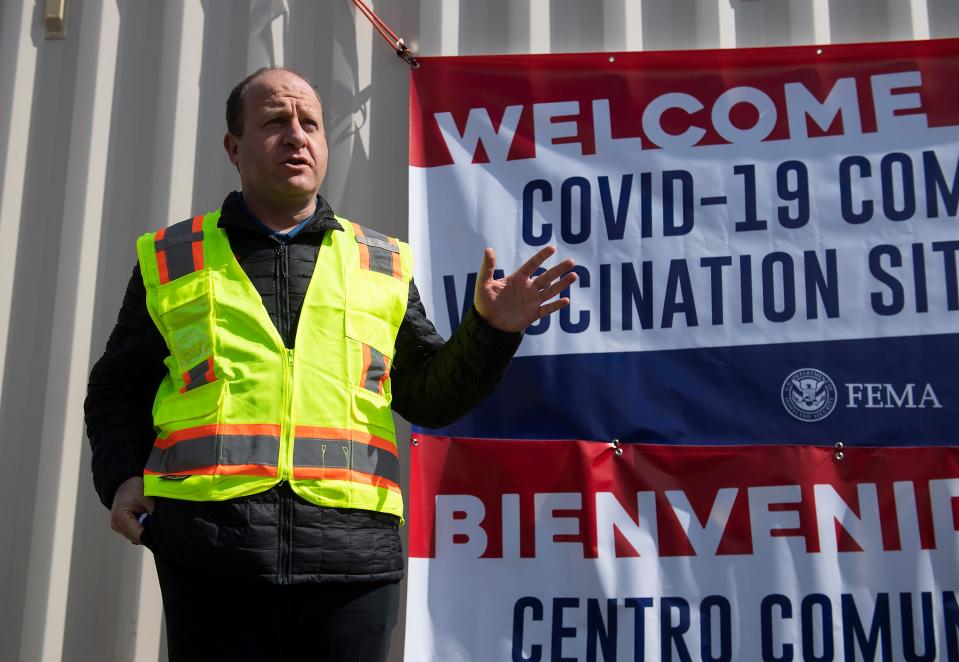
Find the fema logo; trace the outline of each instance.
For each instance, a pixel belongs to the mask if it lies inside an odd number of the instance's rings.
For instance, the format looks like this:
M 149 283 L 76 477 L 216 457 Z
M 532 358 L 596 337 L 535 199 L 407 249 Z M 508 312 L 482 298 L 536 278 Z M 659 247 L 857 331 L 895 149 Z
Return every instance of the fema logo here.
M 837 402 L 837 391 L 834 383 L 829 376 L 819 370 L 811 368 L 805 368 L 793 372 L 784 380 L 781 391 L 782 402 L 786 409 L 794 418 L 806 422 L 815 422 L 827 417 L 833 410 Z

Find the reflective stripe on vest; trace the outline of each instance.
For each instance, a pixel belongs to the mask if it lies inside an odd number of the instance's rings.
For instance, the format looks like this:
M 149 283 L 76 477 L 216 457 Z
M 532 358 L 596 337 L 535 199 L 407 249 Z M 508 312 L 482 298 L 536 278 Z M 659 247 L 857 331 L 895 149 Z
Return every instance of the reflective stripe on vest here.
M 146 465 L 145 473 L 173 477 L 208 474 L 270 476 L 276 475 L 280 444 L 280 425 L 235 425 L 215 424 L 181 430 L 156 440 Z
M 280 425 L 233 425 L 219 424 L 181 430 L 156 440 L 146 465 L 147 473 L 169 478 L 209 474 L 265 476 L 276 476 L 281 430 Z M 361 441 L 355 431 L 296 426 L 292 475 L 300 480 L 334 476 L 342 478 L 345 470 L 362 475 L 352 477 L 366 483 L 398 488 L 398 457 L 396 447 L 386 440 L 370 435 Z
M 298 495 L 318 505 L 375 510 L 402 516 L 397 449 L 390 408 L 391 388 L 389 377 L 396 335 L 405 315 L 413 260 L 406 244 L 338 218 L 342 230 L 329 230 L 324 236 L 311 283 L 302 304 L 295 351 L 286 348 L 257 291 L 235 259 L 217 212 L 142 237 L 137 245 L 149 312 L 172 352 L 152 410 L 157 437 L 144 471 L 145 495 L 182 499 L 221 500 L 258 493 L 286 479 Z
M 344 476 L 343 470 L 352 470 L 354 479 L 373 484 L 398 489 L 398 456 L 395 445 L 386 440 L 370 435 L 361 440 L 354 431 L 296 426 L 293 462 L 293 476 L 300 479 Z
M 183 373 L 184 386 L 180 388 L 180 392 L 184 392 L 212 382 L 216 380 L 214 369 L 212 356 Z
M 203 234 L 202 229 L 203 216 L 199 215 L 190 220 L 180 222 L 158 231 L 155 235 L 154 245 L 155 249 L 160 281 L 163 284 L 187 274 L 203 269 L 204 265 L 202 245 Z
M 359 385 L 364 388 L 371 391 L 382 394 L 383 390 L 383 384 L 389 374 L 389 358 L 371 346 L 363 344 L 364 357 L 363 370 L 360 377 Z
M 402 278 L 402 269 L 400 259 L 398 241 L 380 233 L 353 223 L 356 241 L 359 245 L 361 268 L 392 276 L 396 278 Z

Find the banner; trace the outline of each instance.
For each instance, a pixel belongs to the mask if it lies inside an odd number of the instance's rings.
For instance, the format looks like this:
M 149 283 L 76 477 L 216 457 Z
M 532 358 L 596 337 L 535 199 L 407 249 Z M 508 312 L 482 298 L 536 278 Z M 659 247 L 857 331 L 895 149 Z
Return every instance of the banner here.
M 683 52 L 424 58 L 411 78 L 410 237 L 416 253 L 416 284 L 440 332 L 450 334 L 468 309 L 484 246 L 495 247 L 498 267 L 511 271 L 542 246 L 552 244 L 577 263 L 570 307 L 531 326 L 499 390 L 467 417 L 443 430 L 413 431 L 407 660 L 959 660 L 959 378 L 959 102 L 959 39 L 921 42 Z

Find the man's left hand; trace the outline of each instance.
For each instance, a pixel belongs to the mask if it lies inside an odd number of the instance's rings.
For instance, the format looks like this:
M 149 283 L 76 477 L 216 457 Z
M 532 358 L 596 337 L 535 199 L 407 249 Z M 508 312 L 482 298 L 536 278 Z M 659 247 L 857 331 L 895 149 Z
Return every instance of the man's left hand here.
M 576 281 L 576 274 L 570 272 L 575 262 L 571 259 L 566 259 L 537 276 L 532 275 L 556 250 L 555 246 L 547 246 L 534 255 L 515 272 L 499 280 L 493 277 L 495 262 L 495 251 L 491 248 L 486 248 L 474 291 L 474 306 L 486 323 L 499 330 L 509 332 L 521 332 L 537 320 L 569 305 L 569 298 L 563 297 L 555 301 L 549 301 Z

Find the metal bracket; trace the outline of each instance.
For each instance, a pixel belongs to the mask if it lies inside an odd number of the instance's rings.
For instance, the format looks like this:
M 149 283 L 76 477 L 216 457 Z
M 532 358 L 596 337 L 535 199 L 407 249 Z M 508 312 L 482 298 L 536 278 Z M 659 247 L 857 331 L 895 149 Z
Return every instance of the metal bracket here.
M 394 45 L 397 56 L 404 60 L 411 68 L 416 69 L 420 67 L 420 63 L 415 58 L 412 51 L 403 38 L 398 39 Z
M 48 40 L 62 39 L 66 39 L 66 22 L 67 0 L 46 0 L 44 12 L 44 38 Z

